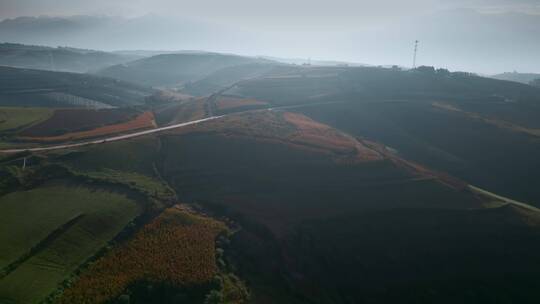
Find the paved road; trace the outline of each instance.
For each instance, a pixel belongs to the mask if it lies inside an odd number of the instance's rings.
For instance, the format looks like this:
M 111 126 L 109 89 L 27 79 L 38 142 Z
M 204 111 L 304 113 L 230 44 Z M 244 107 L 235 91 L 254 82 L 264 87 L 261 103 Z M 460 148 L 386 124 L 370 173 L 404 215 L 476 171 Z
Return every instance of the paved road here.
M 141 136 L 168 130 L 187 126 L 197 124 L 216 119 L 223 117 L 221 116 L 215 116 L 206 118 L 172 125 L 149 130 L 141 131 L 133 133 L 123 135 L 119 135 L 103 139 L 100 139 L 70 144 L 64 144 L 53 146 L 44 147 L 28 148 L 14 149 L 0 150 L 0 153 L 17 153 L 26 151 L 31 152 L 46 151 L 55 150 L 78 147 L 95 144 L 99 144 L 104 143 L 117 141 Z
M 488 191 L 472 185 L 468 185 L 468 187 L 472 190 L 487 196 L 492 197 L 492 198 L 506 203 L 515 205 L 532 211 L 539 212 L 540 212 L 540 209 L 529 204 L 517 201 L 500 195 L 498 195 Z

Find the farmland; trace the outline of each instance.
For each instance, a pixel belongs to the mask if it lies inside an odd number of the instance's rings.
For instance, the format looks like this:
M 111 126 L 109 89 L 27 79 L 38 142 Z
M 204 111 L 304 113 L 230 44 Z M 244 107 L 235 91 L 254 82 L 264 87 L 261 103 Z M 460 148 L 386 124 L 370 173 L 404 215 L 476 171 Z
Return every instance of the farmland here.
M 23 131 L 18 135 L 25 137 L 40 137 L 57 136 L 63 134 L 89 130 L 108 125 L 123 123 L 132 119 L 139 114 L 135 110 L 127 108 L 119 108 L 117 109 L 104 109 L 100 110 L 78 109 L 57 109 L 50 118 Z
M 54 158 L 54 162 L 60 165 L 67 167 L 75 175 L 82 176 L 116 185 L 122 185 L 152 198 L 168 201 L 174 198 L 174 193 L 166 183 L 162 181 L 155 166 L 155 160 L 158 154 L 159 140 L 155 137 L 148 136 L 134 140 L 117 142 L 106 145 L 98 145 L 66 153 L 61 153 Z M 121 153 L 112 153 L 115 152 L 121 151 Z
M 280 142 L 295 148 L 303 149 L 330 155 L 336 159 L 347 161 L 372 160 L 380 160 L 378 154 L 362 144 L 354 138 L 328 126 L 314 121 L 303 115 L 288 112 L 272 111 L 263 111 L 254 113 L 242 113 L 229 116 L 207 123 L 202 126 L 193 126 L 189 128 L 175 130 L 170 132 L 180 134 L 193 131 L 194 133 L 207 132 L 217 132 L 226 136 L 256 138 L 260 141 L 267 141 L 275 143 Z
M 144 112 L 133 119 L 129 121 L 122 123 L 100 127 L 91 130 L 66 133 L 62 135 L 41 137 L 20 136 L 20 139 L 28 141 L 49 142 L 56 142 L 72 140 L 78 140 L 103 136 L 108 135 L 121 133 L 135 130 L 148 129 L 156 127 L 154 116 L 151 112 Z
M 1 251 L 1 265 L 5 273 L 0 279 L 0 302 L 17 303 L 36 303 L 56 290 L 58 284 L 65 279 L 86 260 L 92 256 L 119 232 L 130 221 L 142 211 L 139 204 L 121 194 L 69 182 L 55 181 L 31 190 L 10 193 L 0 198 L 1 219 L 0 240 L 3 247 L 10 249 Z
M 158 155 L 159 141 L 156 137 L 147 136 L 127 141 L 122 141 L 111 143 L 104 145 L 98 145 L 87 147 L 73 151 L 69 151 L 65 153 L 61 153 L 54 160 L 73 168 L 75 171 L 86 172 L 99 171 L 103 169 L 136 173 L 153 177 L 156 173 L 152 164 Z M 121 153 L 112 153 L 115 151 L 121 151 Z
M 204 118 L 206 116 L 205 105 L 205 98 L 198 98 L 192 100 L 186 101 L 179 103 L 172 103 L 157 107 L 154 111 L 156 121 L 159 126 L 163 126 L 169 124 L 173 124 L 185 122 Z
M 232 96 L 226 96 L 222 95 L 217 98 L 216 102 L 216 106 L 217 110 L 221 113 L 227 113 L 248 110 L 254 109 L 261 108 L 268 105 L 266 102 L 254 99 L 240 98 Z
M 102 303 L 118 298 L 125 289 L 140 281 L 152 283 L 166 283 L 176 287 L 183 287 L 204 286 L 210 283 L 218 271 L 216 263 L 215 240 L 219 233 L 224 233 L 227 229 L 225 225 L 212 219 L 193 214 L 179 207 L 174 207 L 164 211 L 161 215 L 145 226 L 131 239 L 115 248 L 97 261 L 76 281 L 72 287 L 65 291 L 59 303 Z
M 32 125 L 48 119 L 53 113 L 53 111 L 49 109 L 45 108 L 28 108 L 6 107 L 0 107 L 0 132 L 3 132 L 12 130 L 16 130 L 24 127 L 28 127 Z

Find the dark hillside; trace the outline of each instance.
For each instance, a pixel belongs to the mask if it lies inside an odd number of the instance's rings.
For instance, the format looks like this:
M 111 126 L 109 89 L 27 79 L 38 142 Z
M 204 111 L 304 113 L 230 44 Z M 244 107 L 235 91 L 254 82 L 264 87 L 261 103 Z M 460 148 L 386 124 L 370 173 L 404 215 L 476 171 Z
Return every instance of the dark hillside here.
M 450 173 L 468 182 L 508 196 L 540 205 L 540 193 L 536 184 L 540 181 L 538 155 L 540 147 L 537 142 L 540 135 L 540 89 L 518 83 L 491 79 L 463 73 L 452 73 L 427 67 L 422 67 L 413 71 L 403 71 L 396 69 L 370 68 L 299 68 L 296 77 L 290 73 L 242 82 L 227 92 L 248 98 L 262 99 L 275 105 L 314 104 L 297 110 L 313 118 L 357 136 L 362 136 L 387 145 L 395 149 L 403 156 L 441 171 Z
M 534 272 L 529 266 L 539 261 L 529 250 L 531 245 L 538 243 L 540 219 L 536 213 L 501 204 L 490 205 L 456 184 L 401 161 L 376 145 L 366 142 L 369 148 L 359 155 L 374 149 L 382 158 L 359 162 L 322 147 L 314 149 L 305 146 L 306 129 L 298 137 L 292 136 L 296 127 L 283 121 L 282 114 L 262 112 L 251 117 L 245 113 L 230 121 L 216 121 L 194 129 L 162 136 L 161 163 L 164 178 L 168 180 L 181 198 L 191 202 L 196 202 L 239 220 L 245 228 L 233 240 L 235 251 L 231 259 L 239 259 L 240 270 L 251 282 L 254 293 L 254 303 L 269 303 L 275 293 L 288 294 L 308 303 L 345 303 L 370 301 L 374 303 L 402 299 L 404 303 L 423 303 L 438 302 L 453 290 L 466 288 L 467 293 L 460 292 L 455 300 L 467 303 L 489 303 L 495 297 L 521 294 L 524 303 L 531 303 L 539 282 L 535 279 L 525 288 L 509 283 L 497 274 L 505 273 L 515 281 L 529 280 Z M 464 279 L 476 281 L 477 285 L 466 285 Z M 330 132 L 320 138 L 328 138 Z
M 7 106 L 29 106 L 52 107 L 79 107 L 102 108 L 121 106 L 130 106 L 144 103 L 144 98 L 153 92 L 148 88 L 112 79 L 83 74 L 34 70 L 5 67 L 0 67 L 0 105 Z
M 348 132 L 381 142 L 395 149 L 403 156 L 434 168 L 457 176 L 470 183 L 505 195 L 537 205 L 540 204 L 540 170 L 540 161 L 537 156 L 540 152 L 538 137 L 530 133 L 537 129 L 518 129 L 511 125 L 497 125 L 498 119 L 487 121 L 463 113 L 440 108 L 429 103 L 412 101 L 392 102 L 373 101 L 323 105 L 301 109 L 302 113 Z M 518 120 L 524 124 L 537 124 L 539 115 L 531 111 L 526 115 L 532 118 L 526 120 L 517 115 L 512 116 L 512 120 Z M 471 107 L 475 105 L 464 103 L 460 104 L 454 103 L 455 106 Z M 495 105 L 491 107 L 481 104 L 482 108 L 496 109 Z M 512 106 L 519 113 L 525 113 L 518 107 Z M 507 110 L 504 115 L 513 113 Z
M 451 73 L 446 70 L 438 70 L 428 67 L 421 67 L 415 70 L 405 70 L 369 67 L 351 68 L 327 67 L 312 67 L 302 68 L 298 67 L 295 72 L 290 69 L 272 77 L 266 77 L 239 83 L 237 87 L 230 89 L 236 94 L 267 100 L 273 100 L 277 103 L 305 102 L 320 99 L 349 99 L 353 100 L 364 97 L 383 99 L 415 98 L 420 99 L 434 99 L 438 98 L 475 101 L 496 102 L 513 102 L 524 103 L 538 106 L 540 98 L 540 89 L 528 85 L 482 77 L 460 72 Z

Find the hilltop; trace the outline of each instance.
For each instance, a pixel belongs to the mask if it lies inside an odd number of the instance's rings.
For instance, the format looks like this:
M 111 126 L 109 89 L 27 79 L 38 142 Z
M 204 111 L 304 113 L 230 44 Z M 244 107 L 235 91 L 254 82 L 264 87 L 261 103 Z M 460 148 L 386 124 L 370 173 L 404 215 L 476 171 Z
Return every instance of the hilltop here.
M 391 69 L 364 67 L 357 68 L 289 67 L 279 75 L 262 77 L 240 82 L 222 93 L 269 102 L 270 106 L 313 105 L 296 110 L 312 118 L 357 136 L 362 136 L 378 142 L 382 142 L 396 150 L 404 157 L 454 175 L 470 182 L 525 201 L 540 204 L 540 192 L 529 186 L 540 180 L 540 175 L 528 169 L 539 164 L 537 157 L 540 148 L 538 144 L 540 108 L 540 89 L 523 84 L 486 78 L 472 74 L 451 72 L 427 67 L 406 71 Z M 513 147 L 509 154 L 505 147 Z M 527 183 L 519 182 L 527 179 Z
M 53 47 L 27 45 L 10 43 L 2 43 L 0 46 L 0 65 L 22 68 L 45 70 L 83 73 L 96 70 L 101 68 L 134 60 L 140 58 L 138 56 L 109 53 L 100 51 L 62 47 L 51 48 Z
M 505 80 L 523 83 L 525 84 L 529 84 L 533 81 L 537 79 L 540 79 L 540 74 L 530 73 L 507 72 L 506 72 L 501 74 L 493 75 L 492 77 L 496 79 Z
M 276 64 L 269 60 L 256 58 L 214 53 L 181 53 L 179 54 L 162 54 L 142 59 L 121 65 L 117 65 L 100 70 L 96 74 L 151 86 L 171 86 L 181 87 L 187 83 L 194 82 L 210 75 L 222 69 L 239 66 L 256 64 L 260 65 Z

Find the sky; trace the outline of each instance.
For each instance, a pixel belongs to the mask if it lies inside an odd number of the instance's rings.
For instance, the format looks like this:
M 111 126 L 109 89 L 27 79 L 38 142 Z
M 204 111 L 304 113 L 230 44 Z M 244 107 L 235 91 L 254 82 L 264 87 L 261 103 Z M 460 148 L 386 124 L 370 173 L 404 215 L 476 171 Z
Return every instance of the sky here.
M 8 18 L 26 15 L 52 15 L 97 14 L 116 15 L 132 17 L 151 13 L 193 17 L 241 25 L 269 27 L 282 26 L 298 26 L 300 21 L 312 26 L 337 24 L 348 25 L 369 26 L 373 24 L 383 23 L 391 19 L 424 14 L 444 10 L 460 8 L 471 8 L 486 12 L 495 12 L 522 11 L 540 13 L 540 0 L 404 0 L 333 0 L 329 1 L 305 0 L 230 0 L 226 1 L 214 0 L 98 0 L 87 1 L 83 0 L 1 0 L 0 18 Z M 320 17 L 326 17 L 321 22 Z M 280 22 L 275 22 L 278 17 Z
M 0 0 L 0 19 L 13 18 L 20 16 L 39 16 L 100 15 L 136 18 L 151 16 L 196 21 L 208 28 L 214 27 L 219 34 L 228 29 L 229 36 L 237 38 L 213 44 L 209 41 L 198 43 L 188 41 L 173 43 L 161 42 L 151 37 L 153 44 L 146 43 L 142 37 L 139 48 L 151 49 L 208 48 L 212 51 L 227 51 L 245 54 L 341 60 L 380 65 L 394 64 L 410 66 L 413 40 L 421 40 L 419 63 L 482 73 L 492 73 L 516 70 L 527 72 L 540 72 L 540 63 L 533 62 L 540 49 L 540 0 L 347 0 L 318 1 L 314 0 L 194 0 L 190 1 L 176 0 Z M 95 47 L 105 49 L 135 47 L 139 45 L 131 42 L 120 45 L 120 39 L 117 44 L 90 43 L 73 46 Z M 172 31 L 162 33 L 176 37 Z

